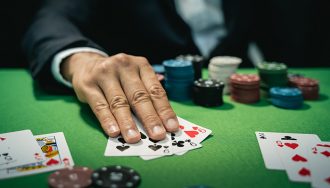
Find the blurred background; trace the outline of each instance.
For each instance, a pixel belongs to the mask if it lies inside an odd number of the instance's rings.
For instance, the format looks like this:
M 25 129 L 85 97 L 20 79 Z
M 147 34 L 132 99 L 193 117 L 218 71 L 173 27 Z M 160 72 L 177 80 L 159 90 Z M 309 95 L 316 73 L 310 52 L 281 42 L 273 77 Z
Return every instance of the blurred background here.
M 330 0 L 258 0 L 255 14 L 257 14 L 256 26 L 254 29 L 254 39 L 253 43 L 259 50 L 264 59 L 268 61 L 277 61 L 285 63 L 292 67 L 309 67 L 330 66 Z M 43 0 L 32 0 L 26 1 L 12 0 L 1 4 L 0 10 L 1 14 L 0 19 L 1 23 L 0 36 L 1 46 L 0 55 L 1 59 L 0 63 L 0 67 L 28 67 L 27 61 L 21 50 L 21 44 L 22 38 L 35 13 Z M 256 50 L 249 50 L 253 57 Z

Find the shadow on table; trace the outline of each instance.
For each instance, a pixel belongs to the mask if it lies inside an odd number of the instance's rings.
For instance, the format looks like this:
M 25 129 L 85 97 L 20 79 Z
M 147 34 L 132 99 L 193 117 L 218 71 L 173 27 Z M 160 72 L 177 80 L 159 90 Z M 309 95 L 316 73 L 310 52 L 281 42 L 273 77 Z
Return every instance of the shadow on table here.
M 230 103 L 226 102 L 225 101 L 223 105 L 216 107 L 206 107 L 197 105 L 191 101 L 189 101 L 179 102 L 175 101 L 176 103 L 192 107 L 200 107 L 210 110 L 232 110 L 234 107 L 235 106 Z
M 78 101 L 76 98 L 74 93 L 72 92 L 65 92 L 61 93 L 57 92 L 48 92 L 42 89 L 34 82 L 33 85 L 33 94 L 35 98 L 35 99 L 45 101 L 62 100 L 67 101 L 65 102 L 70 102 L 77 103 Z
M 87 125 L 89 125 L 93 128 L 98 130 L 98 131 L 102 132 L 105 137 L 108 138 L 108 135 L 106 135 L 97 119 L 93 112 L 89 106 L 89 105 L 81 103 L 79 103 L 80 105 L 80 115 L 84 121 L 85 121 Z
M 327 100 L 330 98 L 328 96 L 324 94 L 320 94 L 319 97 L 319 99 L 314 101 L 315 102 L 322 102 Z

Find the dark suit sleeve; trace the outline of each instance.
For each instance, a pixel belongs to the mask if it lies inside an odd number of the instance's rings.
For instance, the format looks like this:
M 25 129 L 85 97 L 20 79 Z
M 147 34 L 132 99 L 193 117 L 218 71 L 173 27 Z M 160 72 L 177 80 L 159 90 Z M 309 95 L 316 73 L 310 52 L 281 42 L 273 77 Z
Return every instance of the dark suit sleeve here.
M 96 11 L 98 0 L 45 0 L 24 37 L 23 44 L 23 49 L 29 61 L 31 73 L 34 79 L 37 80 L 40 85 L 46 89 L 57 90 L 63 89 L 59 83 L 55 81 L 51 72 L 51 62 L 54 55 L 60 51 L 70 48 L 77 47 L 91 47 L 105 51 L 103 49 L 88 38 L 84 36 L 83 30 L 88 27 L 88 26 L 91 21 L 92 10 Z

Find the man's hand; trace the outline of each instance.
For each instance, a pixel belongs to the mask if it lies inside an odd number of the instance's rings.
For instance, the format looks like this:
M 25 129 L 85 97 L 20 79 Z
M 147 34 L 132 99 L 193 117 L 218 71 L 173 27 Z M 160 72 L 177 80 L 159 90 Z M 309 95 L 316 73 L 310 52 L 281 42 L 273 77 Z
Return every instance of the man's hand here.
M 77 53 L 66 59 L 61 66 L 61 72 L 66 80 L 72 82 L 75 93 L 80 101 L 88 103 L 94 113 L 99 121 L 105 133 L 112 137 L 116 137 L 121 133 L 127 143 L 137 143 L 140 139 L 140 134 L 132 118 L 131 108 L 141 121 L 149 137 L 155 140 L 160 140 L 164 139 L 166 135 L 166 131 L 173 132 L 177 130 L 179 126 L 176 116 L 169 103 L 165 92 L 148 61 L 146 58 L 124 54 L 119 54 L 109 57 L 104 57 L 95 53 Z

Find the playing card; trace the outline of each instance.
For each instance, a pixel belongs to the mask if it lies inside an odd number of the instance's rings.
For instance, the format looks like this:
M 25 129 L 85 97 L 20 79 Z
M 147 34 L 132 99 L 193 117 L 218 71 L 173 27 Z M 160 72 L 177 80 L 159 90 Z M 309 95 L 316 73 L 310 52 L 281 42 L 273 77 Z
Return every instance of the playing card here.
M 4 169 L 21 165 L 38 162 L 42 161 L 43 157 L 40 148 L 34 139 L 32 132 L 29 130 L 24 130 L 20 131 L 12 132 L 8 133 L 0 134 L 0 169 Z
M 105 152 L 104 156 L 135 156 L 148 155 L 146 156 L 155 155 L 170 155 L 172 154 L 171 143 L 171 139 L 169 135 L 167 134 L 165 139 L 160 141 L 156 141 L 149 138 L 144 130 L 144 129 L 141 123 L 136 119 L 138 118 L 133 117 L 134 120 L 141 134 L 141 139 L 138 143 L 134 144 L 130 144 L 126 143 L 124 139 L 120 136 L 116 138 L 109 138 L 108 141 Z
M 212 132 L 211 130 L 200 126 L 192 123 L 179 117 L 177 117 L 179 122 L 180 126 L 179 126 L 182 131 L 183 132 L 195 143 L 200 143 L 209 136 Z
M 321 143 L 317 143 L 314 147 L 310 148 L 309 149 L 308 154 L 310 161 L 310 167 L 312 176 L 311 177 L 312 181 L 312 185 L 313 187 L 322 188 L 330 188 L 330 142 L 319 142 Z
M 173 133 L 166 133 L 170 135 L 172 144 L 172 150 L 173 154 L 181 153 L 185 153 L 187 151 L 195 149 L 202 147 L 202 146 L 200 143 L 196 143 L 191 140 L 180 128 L 177 132 Z M 140 156 L 141 158 L 145 160 L 149 160 L 159 158 L 163 156 Z
M 0 170 L 0 179 L 10 178 L 15 177 L 27 175 L 40 173 L 59 169 L 74 165 L 74 163 L 63 133 L 59 132 L 55 133 L 34 136 L 35 140 L 33 141 L 38 144 L 40 149 L 42 150 L 43 154 L 42 154 L 45 159 L 46 160 L 42 161 L 25 165 Z
M 285 137 L 286 136 L 292 136 L 298 138 L 298 139 L 302 137 L 307 134 L 288 133 L 284 133 L 266 132 L 255 132 L 259 145 L 266 168 L 269 169 L 280 170 L 284 170 L 285 168 L 280 159 L 279 156 L 276 151 L 276 146 L 274 143 L 275 141 Z M 314 136 L 320 141 L 320 140 L 315 134 Z
M 287 134 L 282 137 L 275 140 L 274 144 L 276 148 L 277 153 L 278 153 L 282 163 L 284 166 L 287 173 L 288 177 L 291 181 L 304 182 L 311 182 L 311 176 L 309 160 L 307 153 L 307 148 L 309 148 L 316 143 L 320 141 L 317 135 L 307 134 Z

